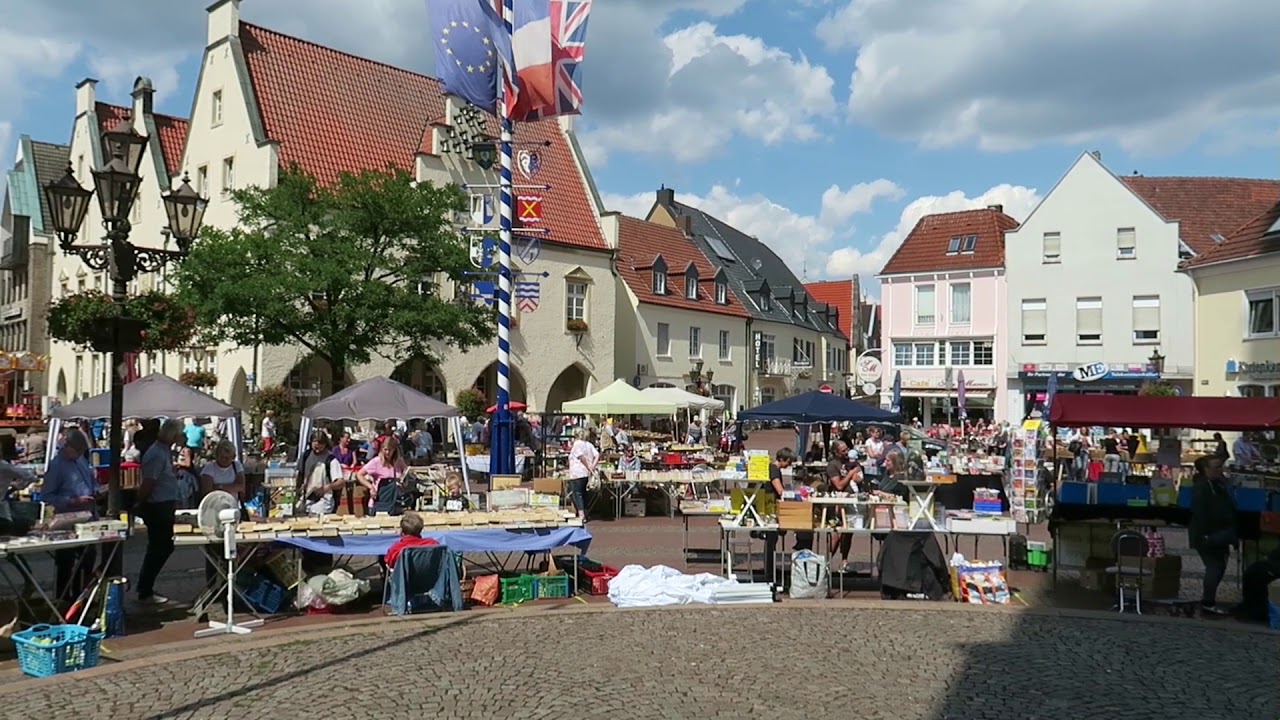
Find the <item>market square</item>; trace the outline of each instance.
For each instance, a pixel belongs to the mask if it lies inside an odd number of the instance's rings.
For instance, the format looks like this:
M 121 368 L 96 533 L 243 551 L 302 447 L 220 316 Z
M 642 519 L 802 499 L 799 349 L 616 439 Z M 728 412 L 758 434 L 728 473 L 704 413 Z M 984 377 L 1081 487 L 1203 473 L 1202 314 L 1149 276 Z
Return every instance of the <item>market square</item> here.
M 0 258 L 0 694 L 22 717 L 280 717 L 318 702 L 353 672 L 364 678 L 351 716 L 797 717 L 840 712 L 899 718 L 1271 717 L 1280 714 L 1276 632 L 1280 627 L 1280 289 L 1280 180 L 1241 148 L 1206 139 L 1242 127 L 1230 112 L 1177 147 L 1153 119 L 1142 127 L 1173 153 L 1159 158 L 1119 126 L 1030 139 L 974 102 L 945 129 L 889 118 L 901 88 L 875 82 L 890 23 L 856 1 L 772 9 L 757 1 L 669 8 L 572 0 L 442 0 L 370 10 L 385 43 L 309 7 L 217 0 L 202 11 L 139 10 L 136 22 L 169 22 L 174 34 L 153 77 L 111 65 L 130 51 L 74 42 L 46 77 L 26 59 L 23 71 L 62 94 L 40 101 L 0 70 L 0 98 L 24 98 L 19 125 L 0 110 L 0 146 L 17 145 L 5 192 Z M 904 185 L 884 177 L 814 189 L 793 174 L 834 160 L 816 147 L 834 137 L 876 149 L 866 166 L 895 166 L 919 188 L 945 182 L 962 147 L 967 168 L 1004 173 L 989 186 L 906 200 Z M 645 97 L 643 51 L 671 60 L 654 111 L 619 96 L 618 68 L 635 68 L 634 95 Z M 851 120 L 837 120 L 829 70 L 851 46 L 858 56 L 847 98 Z M 805 217 L 759 193 L 762 181 L 776 193 L 810 192 L 822 210 Z M 704 98 L 683 83 L 733 61 L 745 64 Z M 38 33 L 57 21 L 36 8 L 12 16 Z M 765 86 L 796 95 L 747 109 L 748 98 Z M 786 27 L 800 30 L 819 60 L 789 48 Z M 771 25 L 768 42 L 730 29 Z M 933 32 L 935 17 L 919 16 L 912 32 Z M 910 154 L 931 158 L 919 177 Z

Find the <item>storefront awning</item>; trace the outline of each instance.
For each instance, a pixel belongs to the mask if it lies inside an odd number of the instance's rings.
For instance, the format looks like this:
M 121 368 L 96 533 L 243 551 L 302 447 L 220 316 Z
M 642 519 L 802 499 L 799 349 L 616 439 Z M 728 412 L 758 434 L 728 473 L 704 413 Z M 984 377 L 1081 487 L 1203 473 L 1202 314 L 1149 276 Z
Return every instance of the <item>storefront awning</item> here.
M 1209 430 L 1247 431 L 1280 427 L 1280 398 L 1175 397 L 1059 394 L 1055 396 L 1050 416 L 1051 423 L 1058 427 L 1084 427 L 1189 428 Z

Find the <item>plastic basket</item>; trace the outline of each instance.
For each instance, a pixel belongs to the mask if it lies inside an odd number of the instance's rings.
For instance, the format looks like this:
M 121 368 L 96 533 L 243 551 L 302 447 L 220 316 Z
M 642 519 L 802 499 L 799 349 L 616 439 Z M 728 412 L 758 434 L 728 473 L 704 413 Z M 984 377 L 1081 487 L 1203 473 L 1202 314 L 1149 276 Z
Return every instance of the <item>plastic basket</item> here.
M 40 678 L 97 667 L 99 660 L 100 645 L 104 637 L 103 633 L 91 633 L 87 628 L 77 625 L 52 625 L 42 624 L 13 634 L 12 639 L 16 648 L 20 668 L 27 675 Z
M 280 612 L 288 601 L 287 590 L 265 574 L 259 573 L 250 580 L 243 594 L 245 600 L 258 612 L 269 614 L 274 614 Z
M 536 598 L 536 585 L 535 578 L 530 575 L 521 575 L 515 578 L 500 578 L 501 598 L 501 604 L 515 604 Z
M 540 599 L 565 598 L 569 597 L 569 577 L 564 574 L 554 575 L 538 576 L 535 583 L 536 597 Z

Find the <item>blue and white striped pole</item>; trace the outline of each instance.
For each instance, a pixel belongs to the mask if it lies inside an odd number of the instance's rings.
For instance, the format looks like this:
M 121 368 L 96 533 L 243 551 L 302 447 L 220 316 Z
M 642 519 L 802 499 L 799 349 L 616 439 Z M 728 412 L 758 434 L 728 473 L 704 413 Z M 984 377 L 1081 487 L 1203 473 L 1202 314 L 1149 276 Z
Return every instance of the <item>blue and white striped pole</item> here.
M 515 473 L 515 448 L 512 416 L 509 408 L 510 398 L 510 330 L 512 279 L 511 253 L 514 201 L 513 197 L 512 148 L 513 123 L 504 97 L 499 97 L 498 106 L 501 129 L 500 145 L 500 189 L 499 279 L 497 291 L 498 311 L 498 343 L 496 407 L 490 435 L 490 475 Z M 503 27 L 509 38 L 513 35 L 514 12 L 512 0 L 503 0 Z

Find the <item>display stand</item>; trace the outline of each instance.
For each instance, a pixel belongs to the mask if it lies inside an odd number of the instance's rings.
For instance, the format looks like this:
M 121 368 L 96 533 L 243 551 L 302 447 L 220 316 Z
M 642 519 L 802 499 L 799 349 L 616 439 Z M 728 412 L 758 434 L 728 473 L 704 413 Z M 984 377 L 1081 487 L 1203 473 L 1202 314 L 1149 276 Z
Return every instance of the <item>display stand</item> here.
M 940 527 L 934 516 L 934 500 L 937 484 L 931 480 L 903 480 L 899 481 L 908 489 L 908 530 L 916 530 L 919 521 L 924 520 L 928 522 L 928 529 L 937 532 L 943 532 L 944 528 Z

